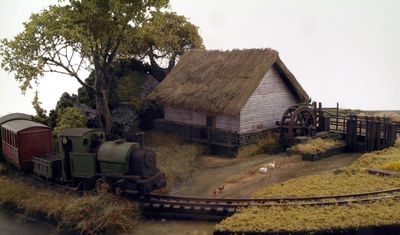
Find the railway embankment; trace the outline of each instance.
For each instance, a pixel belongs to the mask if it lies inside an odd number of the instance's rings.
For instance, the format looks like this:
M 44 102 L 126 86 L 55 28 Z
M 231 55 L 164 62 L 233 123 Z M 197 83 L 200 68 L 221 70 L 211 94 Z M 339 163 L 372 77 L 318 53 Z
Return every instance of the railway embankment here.
M 319 206 L 310 205 L 296 206 L 262 207 L 255 206 L 242 209 L 217 225 L 215 234 L 229 234 L 233 233 L 254 234 L 259 233 L 270 234 L 291 233 L 295 234 L 314 233 L 350 233 L 357 230 L 364 231 L 378 231 L 388 233 L 399 229 L 400 215 L 400 201 L 396 198 L 389 197 L 372 201 L 359 203 L 355 202 L 351 203 Z M 256 198 L 281 197 L 307 197 L 358 193 L 390 189 L 400 187 L 400 177 L 376 175 L 367 173 L 369 168 L 381 169 L 390 166 L 397 166 L 400 161 L 400 148 L 398 146 L 380 151 L 364 154 L 350 166 L 341 168 L 324 174 L 301 177 L 261 189 L 252 195 Z M 397 168 L 392 167 L 393 171 Z
M 8 213 L 21 215 L 27 218 L 55 225 L 57 233 L 74 234 L 113 234 L 131 229 L 138 223 L 139 217 L 139 213 L 137 203 L 129 200 L 114 196 L 110 194 L 103 194 L 97 195 L 90 193 L 82 196 L 72 192 L 68 192 L 64 190 L 57 190 L 57 187 L 44 187 L 40 184 L 36 184 L 31 181 L 22 182 L 21 179 L 5 175 L 4 166 L 0 164 L 0 208 Z

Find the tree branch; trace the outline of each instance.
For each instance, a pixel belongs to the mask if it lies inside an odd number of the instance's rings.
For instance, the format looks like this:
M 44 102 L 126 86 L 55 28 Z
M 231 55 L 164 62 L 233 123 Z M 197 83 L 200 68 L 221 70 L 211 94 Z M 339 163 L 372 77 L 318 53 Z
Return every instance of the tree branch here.
M 79 77 L 76 72 L 73 71 L 69 68 L 60 62 L 53 59 L 44 57 L 43 59 L 51 62 L 56 66 L 63 68 L 66 72 L 65 72 L 62 74 L 66 74 L 74 77 L 82 86 L 92 89 L 94 89 L 94 87 L 89 85 L 79 78 Z M 57 72 L 62 73 L 61 71 L 51 69 L 55 72 Z

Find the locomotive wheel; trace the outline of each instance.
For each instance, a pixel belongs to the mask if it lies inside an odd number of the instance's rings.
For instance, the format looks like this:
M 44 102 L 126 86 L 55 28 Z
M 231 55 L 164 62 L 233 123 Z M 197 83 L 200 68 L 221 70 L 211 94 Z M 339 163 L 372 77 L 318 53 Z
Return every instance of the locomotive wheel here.
M 125 192 L 128 186 L 128 182 L 126 180 L 122 179 L 121 179 L 116 182 L 116 185 L 114 189 L 114 193 L 119 196 L 122 196 Z
M 95 185 L 95 189 L 97 193 L 106 193 L 110 191 L 111 190 L 111 186 L 110 185 L 105 178 L 100 178 L 96 181 Z
M 308 106 L 304 106 L 294 105 L 286 110 L 283 115 L 281 121 L 281 140 L 288 142 L 291 142 L 295 137 L 300 136 L 311 136 L 315 134 L 314 132 L 316 124 L 316 119 L 314 111 Z

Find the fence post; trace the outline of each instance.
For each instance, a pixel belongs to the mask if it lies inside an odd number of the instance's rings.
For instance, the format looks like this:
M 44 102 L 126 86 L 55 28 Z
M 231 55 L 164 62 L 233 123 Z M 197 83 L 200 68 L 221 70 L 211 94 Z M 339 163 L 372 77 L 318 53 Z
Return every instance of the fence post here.
M 339 104 L 337 101 L 336 108 L 336 130 L 338 130 L 338 126 L 339 112 Z
M 388 146 L 388 131 L 387 133 L 388 129 L 387 131 L 388 125 L 388 119 L 389 118 L 385 117 L 383 119 L 383 138 L 382 142 L 383 148 L 387 148 Z
M 365 152 L 368 152 L 369 148 L 369 138 L 370 126 L 369 117 L 367 116 L 365 116 L 366 130 L 364 142 L 364 146 Z
M 346 123 L 346 144 L 347 144 L 350 151 L 356 151 L 357 137 L 357 118 L 356 116 L 352 114 L 349 119 Z

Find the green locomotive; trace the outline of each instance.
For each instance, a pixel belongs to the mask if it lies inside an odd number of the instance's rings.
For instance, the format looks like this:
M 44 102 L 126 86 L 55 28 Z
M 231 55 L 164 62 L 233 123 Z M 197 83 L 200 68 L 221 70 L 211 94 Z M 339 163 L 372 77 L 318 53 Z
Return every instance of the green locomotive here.
M 61 182 L 79 183 L 84 188 L 90 188 L 94 187 L 98 190 L 111 190 L 118 194 L 144 194 L 163 187 L 166 185 L 165 174 L 156 167 L 156 155 L 153 151 L 144 147 L 143 140 L 143 136 L 141 135 L 138 142 L 127 142 L 123 140 L 109 141 L 105 141 L 105 135 L 104 130 L 83 128 L 75 128 L 71 129 L 67 129 L 61 132 L 58 139 L 58 154 L 45 154 L 38 156 L 32 158 L 34 173 L 45 178 L 56 181 Z

